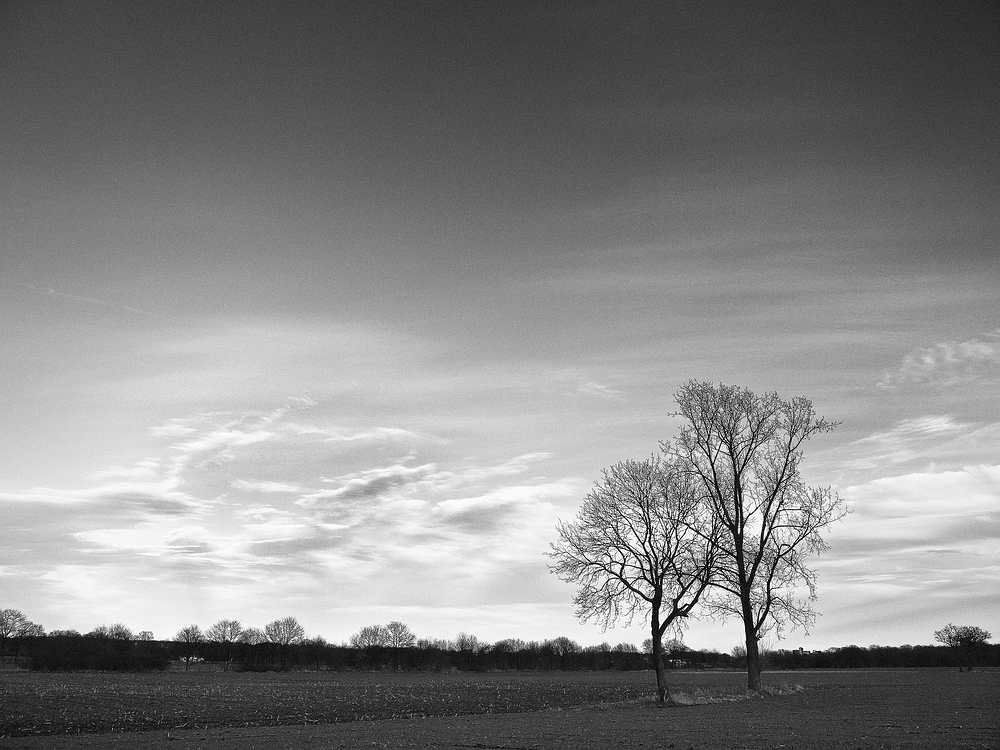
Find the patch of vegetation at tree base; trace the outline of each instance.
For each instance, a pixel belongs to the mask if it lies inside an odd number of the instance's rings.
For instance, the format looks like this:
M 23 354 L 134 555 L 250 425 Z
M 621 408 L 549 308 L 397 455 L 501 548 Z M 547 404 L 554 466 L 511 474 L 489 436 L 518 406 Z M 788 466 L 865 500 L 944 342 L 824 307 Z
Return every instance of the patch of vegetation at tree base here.
M 671 690 L 669 694 L 670 702 L 676 705 L 695 705 L 727 703 L 758 699 L 765 697 L 775 697 L 800 693 L 806 689 L 799 685 L 790 686 L 784 684 L 777 686 L 764 686 L 762 693 L 747 690 L 736 693 L 712 691 L 697 689 L 689 693 L 682 690 Z

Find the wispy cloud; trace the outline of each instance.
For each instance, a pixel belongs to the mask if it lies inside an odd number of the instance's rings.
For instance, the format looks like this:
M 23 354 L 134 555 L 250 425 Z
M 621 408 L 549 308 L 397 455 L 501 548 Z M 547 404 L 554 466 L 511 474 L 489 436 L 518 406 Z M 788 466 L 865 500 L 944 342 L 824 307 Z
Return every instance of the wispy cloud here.
M 885 374 L 877 384 L 880 389 L 894 390 L 910 386 L 928 385 L 936 387 L 953 387 L 960 384 L 987 380 L 992 382 L 1000 376 L 1000 328 L 981 337 L 961 342 L 952 341 L 942 342 L 929 347 L 915 350 L 906 355 L 898 368 Z
M 366 442 L 389 441 L 403 442 L 407 441 L 418 442 L 445 442 L 440 438 L 429 433 L 399 428 L 381 426 L 370 429 L 358 431 L 352 431 L 336 427 L 329 427 L 313 424 L 288 422 L 282 425 L 282 431 L 303 435 L 319 437 L 332 442 Z
M 877 432 L 847 444 L 835 451 L 838 470 L 842 472 L 867 472 L 878 470 L 883 474 L 890 469 L 895 472 L 905 471 L 905 467 L 942 470 L 949 468 L 957 469 L 972 462 L 993 460 L 995 452 L 992 448 L 1000 438 L 1000 423 L 980 424 L 962 421 L 951 415 L 928 415 L 899 421 L 889 429 Z
M 125 467 L 117 466 L 106 469 L 99 470 L 93 474 L 92 478 L 96 480 L 100 480 L 112 478 L 123 478 L 136 480 L 152 478 L 158 475 L 161 469 L 160 461 L 153 459 L 141 461 L 132 467 Z
M 305 488 L 300 485 L 281 482 L 269 481 L 251 481 L 240 479 L 236 479 L 231 482 L 231 486 L 237 489 L 246 490 L 264 493 L 280 493 L 297 494 L 303 492 Z
M 19 281 L 11 281 L 11 283 L 58 300 L 72 303 L 126 311 L 143 315 L 150 315 L 151 313 L 131 306 L 90 297 L 68 293 L 48 287 L 42 287 Z
M 942 415 L 902 420 L 890 429 L 864 437 L 849 444 L 845 449 L 859 456 L 848 461 L 849 468 L 862 469 L 904 463 L 920 457 L 928 458 L 928 447 L 933 443 L 938 443 L 944 438 L 950 438 L 968 431 L 973 426 L 957 422 L 952 416 Z
M 594 380 L 581 370 L 573 368 L 552 370 L 545 374 L 556 388 L 567 395 L 588 396 L 613 399 L 619 399 L 624 397 L 624 391 Z
M 172 591 L 198 585 L 213 602 L 234 601 L 232 590 L 251 592 L 254 599 L 287 599 L 298 592 L 314 601 L 319 592 L 356 605 L 386 606 L 395 601 L 455 603 L 475 595 L 483 579 L 502 581 L 527 574 L 548 581 L 541 554 L 561 506 L 583 491 L 578 480 L 544 477 L 544 464 L 552 455 L 540 451 L 487 461 L 440 452 L 446 441 L 427 439 L 429 432 L 393 427 L 350 429 L 315 421 L 315 403 L 268 410 L 200 413 L 167 421 L 154 430 L 161 450 L 131 467 L 114 467 L 92 473 L 95 486 L 73 490 L 38 490 L 0 497 L 0 507 L 9 523 L 0 535 L 0 566 L 14 576 L 42 580 L 52 596 L 73 597 L 72 610 L 87 612 L 86 591 L 70 592 L 70 579 L 119 590 L 110 580 L 127 568 L 133 576 L 157 581 L 157 591 Z M 30 516 L 33 535 L 16 531 Z M 513 580 L 504 584 L 513 597 L 520 590 Z M 440 453 L 434 461 L 421 461 L 422 452 Z M 327 475 L 332 465 L 343 469 Z M 114 602 L 100 601 L 115 611 Z
M 0 502 L 30 506 L 49 506 L 66 508 L 66 512 L 76 507 L 81 512 L 99 515 L 104 512 L 122 514 L 150 512 L 164 514 L 196 512 L 203 508 L 203 504 L 186 492 L 180 490 L 180 481 L 175 477 L 164 477 L 152 481 L 128 480 L 106 481 L 94 487 L 73 490 L 44 488 L 38 488 L 16 493 L 0 493 Z

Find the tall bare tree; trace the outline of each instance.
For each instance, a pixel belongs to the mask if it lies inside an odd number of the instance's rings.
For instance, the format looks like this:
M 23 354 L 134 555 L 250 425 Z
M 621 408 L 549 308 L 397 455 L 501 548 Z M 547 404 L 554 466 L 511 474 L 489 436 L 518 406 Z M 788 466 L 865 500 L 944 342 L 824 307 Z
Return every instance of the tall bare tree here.
M 551 545 L 552 571 L 564 581 L 578 584 L 576 615 L 582 621 L 593 620 L 605 629 L 620 620 L 630 624 L 637 614 L 648 616 L 652 642 L 651 649 L 659 700 L 664 702 L 668 693 L 662 657 L 662 637 L 669 627 L 692 612 L 714 576 L 716 541 L 713 518 L 709 507 L 700 502 L 690 475 L 659 456 L 643 461 L 628 460 L 608 468 L 586 498 L 574 522 L 558 524 L 559 541 Z
M 829 489 L 805 486 L 799 473 L 803 444 L 814 435 L 831 431 L 838 425 L 816 415 L 810 400 L 800 396 L 785 402 L 775 392 L 757 394 L 745 388 L 690 380 L 675 396 L 685 423 L 676 441 L 663 447 L 696 479 L 723 534 L 714 594 L 706 601 L 710 611 L 723 617 L 734 615 L 743 619 L 749 690 L 761 691 L 760 637 L 771 631 L 780 638 L 786 625 L 808 627 L 816 618 L 810 603 L 816 596 L 816 573 L 806 565 L 808 556 L 829 549 L 820 532 L 847 513 L 840 498 Z

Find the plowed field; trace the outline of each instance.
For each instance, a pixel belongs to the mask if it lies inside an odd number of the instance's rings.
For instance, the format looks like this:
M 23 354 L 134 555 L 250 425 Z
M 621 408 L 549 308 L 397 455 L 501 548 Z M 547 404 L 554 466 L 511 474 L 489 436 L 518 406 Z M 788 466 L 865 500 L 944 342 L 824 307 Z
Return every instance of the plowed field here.
M 1000 748 L 1000 673 L 930 670 L 874 671 L 766 673 L 764 683 L 785 688 L 765 698 L 745 698 L 741 674 L 672 673 L 672 693 L 682 705 L 661 706 L 650 699 L 651 673 L 582 673 L 417 675 L 340 674 L 241 675 L 215 673 L 144 675 L 74 674 L 70 675 L 0 674 L 0 725 L 8 736 L 0 739 L 0 748 L 51 750 L 59 748 L 104 747 L 120 750 L 174 750 L 189 742 L 207 750 L 226 748 L 328 748 L 349 747 L 600 749 L 612 747 L 673 749 L 878 748 Z

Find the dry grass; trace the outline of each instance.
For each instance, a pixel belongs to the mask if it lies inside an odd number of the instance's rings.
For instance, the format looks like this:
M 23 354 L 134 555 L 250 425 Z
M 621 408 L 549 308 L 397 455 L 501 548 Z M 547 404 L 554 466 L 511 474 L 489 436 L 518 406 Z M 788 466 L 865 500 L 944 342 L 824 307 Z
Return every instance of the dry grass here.
M 765 686 L 762 693 L 757 693 L 747 690 L 736 691 L 728 690 L 709 689 L 700 687 L 693 687 L 686 690 L 682 689 L 671 689 L 669 693 L 669 701 L 671 705 L 679 706 L 702 705 L 734 702 L 757 699 L 767 696 L 778 696 L 791 695 L 803 692 L 805 688 L 801 685 L 789 685 L 784 683 L 776 686 Z

